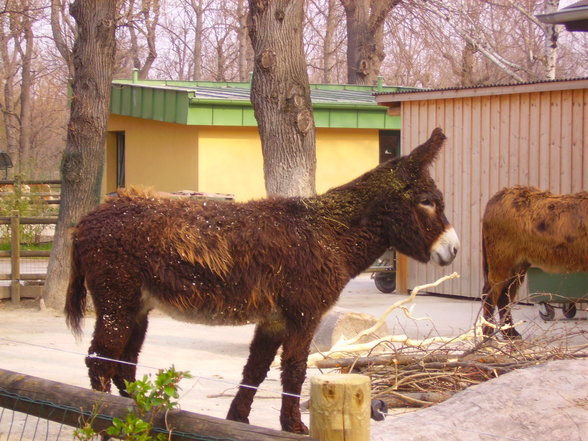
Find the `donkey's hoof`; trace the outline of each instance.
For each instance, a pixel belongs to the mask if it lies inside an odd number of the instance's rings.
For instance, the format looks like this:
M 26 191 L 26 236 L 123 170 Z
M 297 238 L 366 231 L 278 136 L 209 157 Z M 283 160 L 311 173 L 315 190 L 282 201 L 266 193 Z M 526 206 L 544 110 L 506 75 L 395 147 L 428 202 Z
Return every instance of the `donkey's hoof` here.
M 288 432 L 307 435 L 309 434 L 309 430 L 307 426 L 303 423 L 300 420 L 299 422 L 285 423 L 282 424 L 282 430 Z
M 235 411 L 231 408 L 228 413 L 226 419 L 228 420 L 249 424 L 249 420 L 248 417 L 242 415 Z
M 516 341 L 518 340 L 522 340 L 522 337 L 520 333 L 513 328 L 509 328 L 502 331 L 503 337 L 508 340 L 512 340 Z

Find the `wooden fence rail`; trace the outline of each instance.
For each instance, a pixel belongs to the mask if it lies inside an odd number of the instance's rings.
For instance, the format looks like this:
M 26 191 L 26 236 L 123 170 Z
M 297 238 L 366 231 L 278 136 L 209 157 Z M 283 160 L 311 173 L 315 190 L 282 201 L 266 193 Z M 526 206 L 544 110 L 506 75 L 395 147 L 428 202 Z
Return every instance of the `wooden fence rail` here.
M 129 408 L 136 408 L 132 399 L 103 393 L 40 378 L 0 369 L 0 407 L 24 413 L 73 427 L 79 427 L 82 422 L 91 422 L 93 428 L 99 432 L 110 426 L 114 417 L 125 419 Z M 169 433 L 169 440 L 173 441 L 216 440 L 263 441 L 313 441 L 309 437 L 198 414 L 180 410 L 172 410 L 165 413 L 156 414 L 153 421 L 157 432 Z M 167 428 L 173 428 L 172 432 Z
M 11 251 L 0 251 L 0 257 L 10 257 L 11 270 L 10 274 L 0 274 L 0 280 L 11 280 L 10 293 L 12 302 L 19 302 L 21 297 L 21 281 L 42 280 L 46 280 L 46 273 L 34 273 L 22 274 L 20 268 L 20 259 L 23 257 L 50 257 L 50 251 L 41 250 L 35 251 L 21 250 L 20 243 L 21 243 L 20 226 L 24 224 L 34 225 L 39 224 L 51 225 L 57 223 L 57 217 L 20 217 L 19 211 L 14 211 L 10 217 L 0 217 L 0 225 L 10 225 Z

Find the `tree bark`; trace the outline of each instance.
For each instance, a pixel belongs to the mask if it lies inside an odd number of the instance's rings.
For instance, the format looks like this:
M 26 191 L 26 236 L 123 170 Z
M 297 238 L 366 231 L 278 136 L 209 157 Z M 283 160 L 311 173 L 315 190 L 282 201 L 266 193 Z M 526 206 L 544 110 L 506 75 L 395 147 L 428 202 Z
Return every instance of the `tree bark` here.
M 244 0 L 238 0 L 237 9 L 237 17 L 239 22 L 239 26 L 237 34 L 239 50 L 238 57 L 239 79 L 242 82 L 249 81 L 250 71 L 250 56 L 249 58 L 250 50 L 250 41 L 248 40 L 247 31 L 248 26 L 247 19 L 247 12 L 244 4 Z
M 202 51 L 203 17 L 203 8 L 201 0 L 191 0 L 191 5 L 194 11 L 196 20 L 195 31 L 194 29 L 195 34 L 193 50 L 193 72 L 192 77 L 193 81 L 197 81 L 201 79 L 202 65 Z
M 551 80 L 556 78 L 556 73 L 558 46 L 559 30 L 557 25 L 541 24 L 543 26 L 545 33 L 545 78 Z M 545 6 L 546 12 L 555 12 L 558 8 L 559 4 L 559 0 L 545 0 Z
M 316 168 L 315 131 L 308 76 L 306 70 L 302 36 L 304 0 L 249 0 L 250 12 L 250 36 L 254 51 L 254 71 L 251 94 L 251 99 L 260 132 L 264 162 L 264 173 L 267 195 L 306 196 L 315 194 L 315 172 Z
M 67 66 L 69 77 L 73 79 L 74 71 L 71 48 L 69 46 L 66 39 L 67 31 L 72 29 L 72 27 L 64 11 L 64 0 L 51 0 L 51 10 L 50 21 L 53 39 L 56 47 Z
M 394 6 L 398 5 L 402 0 L 341 0 L 346 15 L 347 33 L 347 79 L 349 84 L 366 84 L 371 85 L 376 84 L 381 65 L 385 57 L 383 38 L 383 27 L 385 19 Z
M 29 177 L 33 171 L 30 168 L 32 165 L 31 161 L 32 157 L 31 153 L 32 110 L 32 61 L 34 45 L 33 24 L 29 14 L 24 14 L 22 20 L 24 44 L 18 46 L 21 59 L 21 79 L 20 102 L 20 128 L 19 151 L 19 173 Z
M 326 84 L 334 83 L 334 68 L 336 64 L 336 50 L 334 42 L 334 36 L 338 23 L 335 13 L 335 4 L 337 0 L 327 0 L 327 9 L 325 13 L 326 25 L 323 52 L 323 82 Z
M 68 283 L 71 245 L 71 228 L 78 222 L 82 215 L 98 203 L 100 195 L 100 186 L 103 168 L 105 139 L 109 112 L 110 91 L 113 74 L 115 47 L 115 22 L 116 0 L 75 0 L 69 9 L 77 24 L 77 36 L 73 50 L 73 59 L 75 74 L 73 79 L 71 107 L 66 146 L 61 164 L 62 184 L 60 209 L 55 233 L 54 246 L 49 262 L 44 294 L 44 302 L 48 307 L 59 309 L 63 308 L 66 289 Z
M 0 83 L 3 83 L 3 100 L 0 104 L 4 125 L 6 147 L 5 148 L 11 157 L 14 164 L 17 164 L 19 148 L 19 134 L 20 126 L 16 106 L 16 93 L 14 84 L 18 69 L 17 62 L 14 56 L 9 50 L 11 40 L 13 37 L 9 20 L 9 14 L 0 14 L 0 58 L 2 70 L 2 77 Z

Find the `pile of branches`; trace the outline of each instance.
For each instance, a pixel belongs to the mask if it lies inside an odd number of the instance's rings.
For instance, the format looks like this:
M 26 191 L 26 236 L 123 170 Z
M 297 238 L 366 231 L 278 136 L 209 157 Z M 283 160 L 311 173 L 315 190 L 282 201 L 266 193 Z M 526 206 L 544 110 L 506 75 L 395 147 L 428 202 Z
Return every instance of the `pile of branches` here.
M 370 343 L 356 344 L 357 338 L 341 341 L 329 351 L 311 355 L 310 362 L 319 369 L 336 369 L 343 373 L 350 372 L 368 375 L 372 383 L 372 398 L 384 401 L 388 408 L 413 407 L 424 407 L 439 403 L 451 397 L 454 393 L 520 368 L 526 368 L 554 360 L 588 358 L 588 333 L 582 329 L 570 330 L 534 330 L 527 328 L 522 340 L 498 341 L 499 328 L 494 336 L 485 339 L 481 336 L 481 321 L 470 331 L 454 338 L 432 337 L 422 340 L 411 339 L 406 336 L 386 336 Z M 363 335 L 374 330 L 391 310 L 399 308 L 414 298 L 414 293 L 409 298 L 392 306 L 374 327 L 359 334 Z M 425 287 L 437 285 L 451 275 Z
M 558 333 L 546 333 L 538 338 L 525 338 L 521 341 L 499 341 L 495 339 L 486 339 L 474 345 L 471 341 L 457 340 L 456 344 L 448 342 L 436 347 L 391 346 L 375 355 L 356 356 L 344 358 L 326 358 L 316 362 L 316 367 L 323 369 L 337 369 L 343 372 L 361 373 L 370 376 L 372 384 L 372 398 L 384 400 L 388 408 L 411 407 L 424 407 L 439 403 L 449 398 L 455 393 L 466 388 L 486 381 L 517 369 L 529 367 L 554 360 L 581 358 L 588 358 L 588 335 L 584 330 Z M 574 346 L 569 345 L 572 341 L 585 343 Z

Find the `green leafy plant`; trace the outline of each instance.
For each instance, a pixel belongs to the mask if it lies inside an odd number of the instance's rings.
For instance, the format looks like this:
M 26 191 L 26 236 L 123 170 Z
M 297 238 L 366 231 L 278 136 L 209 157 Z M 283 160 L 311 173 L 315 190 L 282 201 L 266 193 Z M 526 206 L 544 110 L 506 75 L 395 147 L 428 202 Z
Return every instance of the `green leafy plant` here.
M 130 441 L 163 441 L 167 440 L 167 435 L 162 433 L 155 436 L 151 433 L 153 429 L 153 417 L 162 411 L 167 411 L 175 408 L 179 404 L 175 401 L 179 396 L 179 382 L 184 378 L 192 378 L 188 372 L 177 371 L 173 366 L 168 369 L 159 371 L 153 382 L 150 376 L 145 375 L 141 380 L 130 382 L 125 381 L 126 390 L 136 404 L 136 408 L 131 408 L 124 419 L 114 418 L 111 426 L 106 429 L 106 435 Z M 81 441 L 87 441 L 97 435 L 93 429 L 91 423 L 86 423 L 74 431 L 74 436 Z

